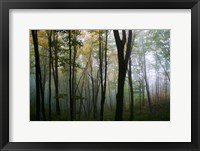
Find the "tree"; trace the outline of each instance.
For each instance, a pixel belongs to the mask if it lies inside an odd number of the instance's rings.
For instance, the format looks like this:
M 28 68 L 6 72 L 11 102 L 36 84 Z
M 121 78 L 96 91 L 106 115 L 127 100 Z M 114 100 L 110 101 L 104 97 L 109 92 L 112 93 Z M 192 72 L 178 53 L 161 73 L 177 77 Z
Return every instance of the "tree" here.
M 58 36 L 55 30 L 53 33 L 54 49 L 54 59 L 55 57 L 54 62 L 55 67 L 54 71 L 54 75 L 55 89 L 56 106 L 56 111 L 57 115 L 60 115 L 60 111 L 59 98 L 59 87 L 58 89 L 59 85 L 59 81 L 58 70 Z M 53 67 L 53 63 L 52 61 L 52 65 Z
M 106 33 L 105 48 L 104 52 L 105 52 L 103 55 L 101 40 L 102 42 L 102 35 L 100 34 L 102 34 L 99 30 L 99 54 L 100 70 L 100 75 L 101 91 L 101 103 L 100 118 L 101 122 L 103 119 L 104 108 L 106 93 L 106 89 L 107 73 L 107 34 L 108 36 L 107 29 L 105 35 Z M 103 70 L 103 59 L 105 60 L 104 71 Z M 104 76 L 103 78 L 103 74 L 104 72 Z
M 52 45 L 52 31 L 50 30 L 51 31 L 47 31 L 48 37 L 49 52 L 49 96 L 48 100 L 49 106 L 48 105 L 49 109 L 49 120 L 52 120 L 51 111 L 51 71 L 52 57 L 52 49 L 51 51 Z
M 148 102 L 150 112 L 152 112 L 151 98 L 150 94 L 149 85 L 147 77 L 146 61 L 145 52 L 146 54 L 144 44 L 144 40 L 142 36 L 142 46 L 143 56 L 144 70 L 144 78 L 146 86 L 146 90 L 147 94 Z
M 128 62 L 131 54 L 131 48 L 132 36 L 132 32 L 130 29 L 128 32 L 128 40 L 126 50 L 126 54 L 125 51 L 126 37 L 126 32 L 124 29 L 122 32 L 122 40 L 120 39 L 119 32 L 118 30 L 113 30 L 116 43 L 118 54 L 118 85 L 116 99 L 117 97 L 116 107 L 115 120 L 119 121 L 123 120 L 123 114 L 124 92 L 124 86 L 126 74 Z M 124 52 L 125 54 L 124 56 Z
M 72 55 L 71 40 L 71 32 L 69 29 L 68 33 L 69 31 L 68 35 L 69 33 L 69 52 L 70 50 L 69 59 L 69 69 L 70 67 L 69 71 L 70 69 L 69 74 L 69 87 L 70 101 L 70 118 L 72 122 L 74 119 L 74 105 L 73 107 L 74 103 L 73 105 L 74 100 L 73 102 L 72 89 L 72 65 L 71 67 L 72 61 Z
M 130 115 L 130 120 L 133 120 L 134 118 L 134 94 L 133 90 L 132 77 L 131 62 L 131 58 L 129 61 L 128 77 L 129 84 L 131 97 L 130 110 L 131 110 Z
M 43 102 L 41 102 L 42 104 L 42 110 L 43 120 L 46 120 L 45 112 L 44 101 L 44 95 L 42 85 L 42 80 L 40 64 L 40 59 L 38 45 L 38 41 L 37 30 L 32 30 L 32 34 L 34 46 L 35 54 L 35 65 L 36 81 L 36 100 L 37 98 L 36 103 L 36 120 L 40 120 L 40 100 Z

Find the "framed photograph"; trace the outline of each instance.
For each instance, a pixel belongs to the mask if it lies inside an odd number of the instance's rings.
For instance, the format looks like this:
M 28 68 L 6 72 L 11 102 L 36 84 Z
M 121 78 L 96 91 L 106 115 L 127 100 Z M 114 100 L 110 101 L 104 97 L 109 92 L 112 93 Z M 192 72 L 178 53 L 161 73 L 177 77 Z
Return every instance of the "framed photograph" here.
M 200 4 L 198 0 L 177 0 L 173 1 L 167 0 L 153 0 L 149 1 L 143 0 L 110 0 L 106 1 L 100 0 L 94 1 L 82 0 L 78 1 L 62 0 L 57 1 L 51 0 L 0 0 L 0 30 L 1 34 L 0 43 L 0 104 L 1 108 L 0 116 L 1 123 L 0 127 L 1 137 L 0 144 L 1 150 L 108 150 L 152 150 L 156 149 L 163 150 L 200 150 L 199 142 L 200 132 L 199 128 L 200 108 L 198 91 L 199 87 L 199 33 L 199 10 Z

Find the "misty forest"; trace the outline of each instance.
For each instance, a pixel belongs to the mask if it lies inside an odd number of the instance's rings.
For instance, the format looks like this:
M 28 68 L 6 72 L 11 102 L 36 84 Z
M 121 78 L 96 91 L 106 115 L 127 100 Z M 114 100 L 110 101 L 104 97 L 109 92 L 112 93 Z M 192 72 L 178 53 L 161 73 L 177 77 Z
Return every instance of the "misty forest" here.
M 34 121 L 170 121 L 170 30 L 164 29 L 140 30 L 136 29 L 134 30 L 30 30 L 30 120 Z

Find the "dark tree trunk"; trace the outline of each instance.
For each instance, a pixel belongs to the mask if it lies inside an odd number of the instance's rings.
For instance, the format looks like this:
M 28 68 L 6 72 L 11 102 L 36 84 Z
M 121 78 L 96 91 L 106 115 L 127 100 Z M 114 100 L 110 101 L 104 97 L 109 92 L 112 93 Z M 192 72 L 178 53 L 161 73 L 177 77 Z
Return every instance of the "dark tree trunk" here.
M 44 99 L 44 95 L 42 83 L 42 77 L 40 65 L 40 59 L 38 45 L 37 30 L 32 30 L 33 41 L 34 45 L 35 55 L 35 62 L 36 66 L 35 64 L 36 70 L 36 98 L 38 99 L 40 99 L 36 101 L 36 119 L 39 120 L 40 120 L 40 101 L 41 98 L 42 109 L 41 107 L 42 111 L 43 120 L 46 120 L 45 112 Z
M 122 41 L 120 38 L 118 30 L 114 30 L 114 35 L 117 47 L 118 55 L 118 86 L 116 98 L 117 99 L 116 106 L 115 120 L 118 121 L 124 120 L 123 119 L 123 112 L 124 94 L 124 86 L 126 74 L 128 62 L 130 57 L 131 51 L 132 33 L 132 32 L 130 29 L 128 35 L 128 40 L 126 52 L 125 57 L 124 56 L 125 49 L 124 49 L 126 42 L 126 33 L 124 29 L 122 32 Z
M 35 78 L 36 84 L 36 120 L 40 120 L 40 86 L 39 79 L 40 81 L 39 71 L 40 65 L 39 67 L 40 62 L 39 64 L 39 58 L 38 43 L 37 34 L 37 30 L 32 30 L 32 34 L 34 47 L 35 55 L 35 74 L 36 80 Z
M 90 84 L 89 75 L 87 78 L 87 88 L 86 88 L 88 96 L 87 109 L 88 113 L 88 117 L 86 118 L 90 119 L 91 111 L 91 103 L 90 105 L 91 99 L 91 94 L 90 90 L 91 92 L 90 88 Z
M 110 108 L 112 111 L 112 98 L 111 93 L 110 82 L 108 80 L 108 88 L 109 94 L 110 104 Z
M 96 117 L 97 113 L 96 115 L 97 111 L 96 103 L 95 96 L 95 86 L 93 74 L 92 57 L 91 59 L 92 51 L 90 51 L 90 55 L 89 59 L 90 65 L 90 74 L 92 89 L 92 96 L 93 110 L 93 118 L 95 121 Z
M 56 105 L 56 114 L 59 115 L 60 115 L 60 111 L 59 98 L 59 90 L 58 86 L 59 88 L 59 84 L 58 69 L 58 47 L 57 49 L 58 38 L 55 32 L 53 33 L 54 43 L 55 43 L 54 46 L 54 55 L 55 59 L 54 64 L 55 64 L 54 75 L 55 89 Z
M 133 120 L 134 118 L 134 95 L 132 81 L 132 77 L 131 64 L 131 60 L 130 58 L 129 63 L 128 77 L 129 83 L 131 97 L 130 108 L 130 120 Z
M 106 35 L 105 48 L 104 52 L 105 50 L 105 54 L 103 54 L 101 42 L 102 39 L 100 31 L 99 32 L 99 53 L 100 67 L 100 71 L 101 87 L 101 103 L 100 118 L 101 122 L 103 120 L 104 108 L 106 93 L 106 88 L 107 72 L 107 29 L 106 31 Z M 103 77 L 103 57 L 105 61 L 104 70 L 105 68 L 104 73 L 104 80 Z
M 98 95 L 100 86 L 99 81 L 99 71 L 97 71 L 97 77 L 94 84 L 95 84 L 95 93 L 94 97 L 96 98 L 94 98 L 95 100 L 94 104 L 95 102 L 94 106 L 95 114 L 94 116 L 96 120 L 97 110 Z
M 69 52 L 70 50 L 69 59 L 69 68 L 70 66 L 69 75 L 69 87 L 70 101 L 70 118 L 72 122 L 74 119 L 74 118 L 73 111 L 74 113 L 73 108 L 74 110 L 73 103 L 72 88 L 72 66 L 71 68 L 72 64 L 72 57 L 71 42 L 71 32 L 69 29 Z
M 47 60 L 46 56 L 48 55 L 46 50 L 45 52 L 45 57 L 43 57 L 43 62 L 44 60 L 43 65 L 43 75 L 42 79 L 43 79 L 42 83 L 42 87 L 43 97 L 42 99 L 45 100 L 45 92 L 46 80 L 47 74 L 46 76 L 47 68 Z M 44 109 L 43 113 L 44 111 L 44 116 L 45 116 L 44 120 L 46 120 L 45 109 L 45 103 L 43 100 L 43 111 Z
M 52 49 L 51 51 L 52 43 L 52 38 L 51 40 L 52 35 L 52 31 L 49 31 L 48 36 L 49 51 L 49 120 L 52 120 L 51 113 L 51 71 L 52 57 Z
M 75 89 L 76 81 L 76 74 L 75 69 L 76 71 L 75 67 L 76 63 L 76 56 L 77 52 L 76 48 L 76 44 L 74 44 L 74 47 L 73 60 L 72 75 L 72 89 L 73 97 L 72 95 L 73 99 L 73 110 L 74 120 L 76 120 L 76 93 Z

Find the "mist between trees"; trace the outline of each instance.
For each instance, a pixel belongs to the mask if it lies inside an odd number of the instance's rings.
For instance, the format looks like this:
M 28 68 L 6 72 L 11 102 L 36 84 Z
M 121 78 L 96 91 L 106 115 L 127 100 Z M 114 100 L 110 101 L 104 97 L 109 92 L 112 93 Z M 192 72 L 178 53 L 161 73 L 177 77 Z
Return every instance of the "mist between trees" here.
M 30 120 L 33 121 L 123 121 L 170 121 L 170 30 L 158 30 L 30 30 Z

